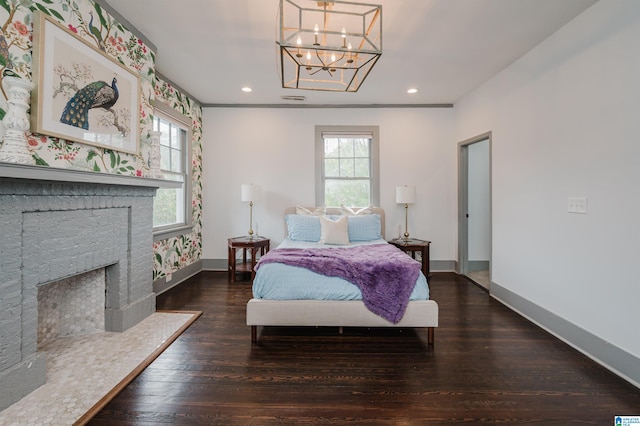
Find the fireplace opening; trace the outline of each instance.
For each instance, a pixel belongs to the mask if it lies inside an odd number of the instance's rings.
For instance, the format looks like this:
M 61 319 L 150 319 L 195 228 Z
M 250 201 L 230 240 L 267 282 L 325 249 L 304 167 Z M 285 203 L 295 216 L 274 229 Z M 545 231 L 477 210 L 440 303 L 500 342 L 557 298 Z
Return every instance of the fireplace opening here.
M 38 324 L 37 337 L 37 348 L 40 349 L 51 343 L 58 338 L 91 334 L 105 331 L 105 310 L 106 268 L 100 268 L 91 271 L 38 286 L 37 297 Z

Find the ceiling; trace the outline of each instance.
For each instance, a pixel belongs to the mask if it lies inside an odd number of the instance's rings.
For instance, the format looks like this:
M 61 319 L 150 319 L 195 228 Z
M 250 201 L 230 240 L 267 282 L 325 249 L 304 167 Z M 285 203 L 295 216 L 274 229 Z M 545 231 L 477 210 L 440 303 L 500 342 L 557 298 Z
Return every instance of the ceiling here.
M 282 88 L 278 74 L 276 45 L 278 0 L 103 0 L 132 25 L 157 48 L 156 69 L 166 78 L 205 105 L 278 105 L 282 104 L 309 105 L 357 105 L 452 104 L 502 70 L 598 0 L 357 0 L 382 5 L 383 39 L 383 54 L 357 93 L 324 92 Z M 305 102 L 284 101 L 281 96 L 306 96 Z M 245 85 L 253 88 L 251 94 L 240 91 Z M 406 90 L 412 87 L 417 88 L 417 93 L 409 95 Z

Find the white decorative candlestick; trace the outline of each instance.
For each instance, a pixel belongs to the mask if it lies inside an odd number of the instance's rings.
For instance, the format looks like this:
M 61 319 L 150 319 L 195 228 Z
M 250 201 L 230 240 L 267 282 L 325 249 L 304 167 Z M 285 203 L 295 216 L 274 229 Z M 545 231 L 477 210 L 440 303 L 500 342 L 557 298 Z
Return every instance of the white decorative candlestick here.
M 160 142 L 161 134 L 163 133 L 159 131 L 152 130 L 148 132 L 151 142 L 151 150 L 150 159 L 149 170 L 145 176 L 149 178 L 160 179 L 164 179 L 164 176 L 161 170 Z
M 3 143 L 0 147 L 0 161 L 23 164 L 34 164 L 34 159 L 29 151 L 25 132 L 30 129 L 30 119 L 28 111 L 30 104 L 30 93 L 34 86 L 32 82 L 18 77 L 4 75 L 3 80 L 3 85 L 8 97 L 8 109 L 2 121 L 5 128 L 5 132 L 3 138 Z

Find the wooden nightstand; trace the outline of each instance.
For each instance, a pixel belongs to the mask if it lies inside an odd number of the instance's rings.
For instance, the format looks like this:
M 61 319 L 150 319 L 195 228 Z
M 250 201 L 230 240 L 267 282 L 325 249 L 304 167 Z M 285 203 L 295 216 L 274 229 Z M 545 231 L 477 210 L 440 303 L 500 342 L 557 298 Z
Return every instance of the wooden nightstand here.
M 269 251 L 270 247 L 270 240 L 266 238 L 257 236 L 253 237 L 243 236 L 243 237 L 228 238 L 228 279 L 232 282 L 236 282 L 236 273 L 250 272 L 251 276 L 250 280 L 252 283 L 255 276 L 254 268 L 257 260 L 258 254 L 263 255 Z M 243 252 L 241 263 L 236 260 L 236 251 L 241 248 Z M 250 251 L 250 260 L 247 259 L 247 251 Z
M 430 241 L 423 240 L 412 238 L 405 239 L 403 238 L 395 238 L 389 242 L 410 255 L 414 260 L 416 257 L 416 252 L 421 252 L 422 268 L 423 274 L 428 278 L 430 278 Z

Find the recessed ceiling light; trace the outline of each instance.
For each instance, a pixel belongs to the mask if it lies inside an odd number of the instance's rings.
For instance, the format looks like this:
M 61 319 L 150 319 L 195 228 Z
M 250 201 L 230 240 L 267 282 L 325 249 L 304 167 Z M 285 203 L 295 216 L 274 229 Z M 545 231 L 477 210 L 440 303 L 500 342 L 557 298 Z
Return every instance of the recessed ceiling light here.
M 244 92 L 249 93 L 247 92 L 252 92 L 252 89 L 249 87 L 243 87 L 241 90 Z
M 414 88 L 411 88 L 407 90 L 407 93 L 412 94 L 414 94 L 418 92 L 418 89 Z

